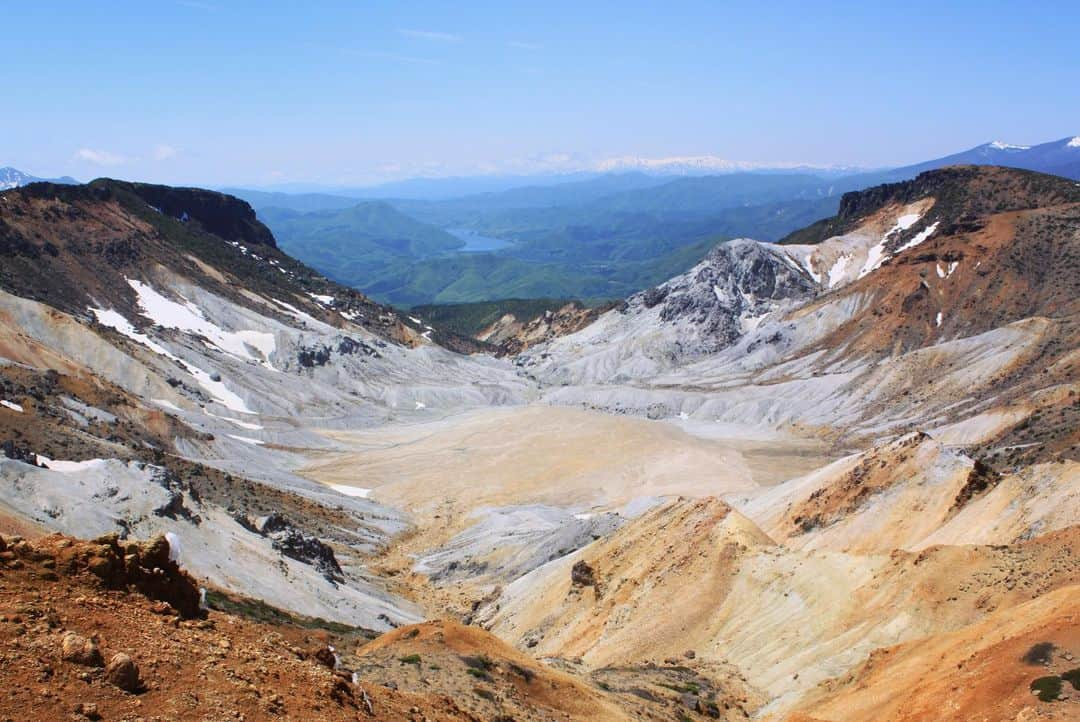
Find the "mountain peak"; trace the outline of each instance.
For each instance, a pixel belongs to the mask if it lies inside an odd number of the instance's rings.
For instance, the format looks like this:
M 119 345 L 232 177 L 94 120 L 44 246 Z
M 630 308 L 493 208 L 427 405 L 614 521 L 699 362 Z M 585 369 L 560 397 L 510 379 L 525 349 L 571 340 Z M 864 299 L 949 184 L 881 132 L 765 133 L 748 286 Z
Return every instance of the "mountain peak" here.
M 47 179 L 36 177 L 15 168 L 9 166 L 0 168 L 0 191 L 20 187 L 32 183 L 46 181 L 61 184 L 78 184 L 77 180 L 68 176 L 52 179 Z

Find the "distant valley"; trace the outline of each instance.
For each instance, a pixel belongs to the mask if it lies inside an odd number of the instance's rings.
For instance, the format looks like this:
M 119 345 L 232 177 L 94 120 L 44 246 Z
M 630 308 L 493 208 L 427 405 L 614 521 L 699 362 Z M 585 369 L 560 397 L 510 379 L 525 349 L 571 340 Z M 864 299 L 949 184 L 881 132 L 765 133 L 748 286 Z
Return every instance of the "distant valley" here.
M 614 169 L 642 166 L 655 172 L 614 172 L 455 197 L 437 197 L 470 184 L 456 181 L 431 181 L 425 186 L 398 184 L 364 198 L 365 189 L 344 190 L 346 194 L 287 193 L 234 189 L 228 191 L 250 202 L 274 232 L 283 249 L 341 283 L 355 287 L 384 302 L 403 307 L 436 303 L 458 303 L 511 298 L 574 298 L 593 304 L 630 295 L 691 267 L 716 241 L 740 237 L 776 241 L 836 212 L 843 192 L 909 179 L 926 170 L 956 164 L 1005 165 L 1080 179 L 1080 144 L 1073 137 L 1029 147 L 993 142 L 953 155 L 910 166 L 848 175 L 818 175 L 811 171 L 743 171 L 709 176 L 710 166 L 623 164 Z M 409 191 L 429 197 L 392 197 L 392 191 Z M 461 237 L 496 239 L 478 246 Z

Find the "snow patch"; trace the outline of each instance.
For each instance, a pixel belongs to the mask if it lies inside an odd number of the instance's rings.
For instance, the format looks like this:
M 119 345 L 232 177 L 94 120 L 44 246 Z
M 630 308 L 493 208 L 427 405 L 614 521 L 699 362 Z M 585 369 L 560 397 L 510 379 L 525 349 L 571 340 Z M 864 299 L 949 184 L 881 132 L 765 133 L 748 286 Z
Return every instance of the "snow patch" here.
M 262 445 L 266 443 L 261 440 L 243 436 L 231 434 L 226 435 L 231 438 L 248 444 L 255 445 Z
M 1080 136 L 1076 136 L 1071 139 L 1066 145 L 1066 147 L 1073 148 L 1080 148 Z
M 169 545 L 169 560 L 175 563 L 179 563 L 181 551 L 181 542 L 179 537 L 176 533 L 169 531 L 164 535 Z
M 328 484 L 329 487 L 346 496 L 361 498 L 368 498 L 372 490 L 373 489 L 339 484 Z
M 914 214 L 906 214 L 899 217 L 895 225 L 885 233 L 880 242 L 871 248 L 868 252 L 867 258 L 858 276 L 860 279 L 875 270 L 882 265 L 887 258 L 885 251 L 885 247 L 892 234 L 909 229 L 921 218 L 921 214 Z
M 846 269 L 852 257 L 847 254 L 843 254 L 836 259 L 828 274 L 828 287 L 833 288 L 843 280 Z
M 21 413 L 23 413 L 23 407 L 19 404 L 6 400 L 0 400 L 0 405 L 1 405 L 11 410 Z
M 884 241 L 877 244 L 868 251 L 867 258 L 858 276 L 860 278 L 877 269 L 883 262 L 885 258 L 884 251 Z
M 175 412 L 182 412 L 181 408 L 169 401 L 165 399 L 152 398 L 151 401 L 156 404 L 162 407 Z
M 189 372 L 203 388 L 217 401 L 230 410 L 248 414 L 255 414 L 256 412 L 249 408 L 240 396 L 226 387 L 223 381 L 214 381 L 211 374 L 198 368 L 185 364 Z
M 939 311 L 936 316 L 936 326 L 940 327 L 942 323 L 943 319 L 943 314 Z
M 274 303 L 280 306 L 296 319 L 302 321 L 317 325 L 321 322 L 310 315 L 290 304 L 275 298 L 270 298 Z
M 222 381 L 214 381 L 211 374 L 186 362 L 144 334 L 138 332 L 130 322 L 115 310 L 109 310 L 90 308 L 90 312 L 94 314 L 100 324 L 111 328 L 157 353 L 179 364 L 218 402 L 234 411 L 251 414 L 256 413 L 248 408 L 242 398 L 227 388 Z
M 208 320 L 201 309 L 189 301 L 180 303 L 166 297 L 147 284 L 135 279 L 128 279 L 129 285 L 136 291 L 142 315 L 165 328 L 171 328 L 208 339 L 218 349 L 237 357 L 258 362 L 271 369 L 269 358 L 276 348 L 274 334 L 254 330 L 226 331 Z M 253 348 L 260 352 L 262 358 L 258 358 L 249 351 Z
M 938 222 L 935 222 L 917 234 L 910 240 L 896 250 L 896 255 L 904 251 L 919 245 L 929 238 L 936 230 L 939 224 Z
M 945 279 L 951 276 L 958 266 L 960 261 L 954 261 L 949 263 L 947 269 L 942 267 L 940 263 L 936 264 L 936 272 L 939 278 Z
M 40 454 L 34 454 L 38 464 L 47 466 L 50 470 L 62 473 L 73 473 L 83 471 L 100 466 L 107 462 L 103 459 L 93 459 L 82 461 L 56 460 L 52 459 Z

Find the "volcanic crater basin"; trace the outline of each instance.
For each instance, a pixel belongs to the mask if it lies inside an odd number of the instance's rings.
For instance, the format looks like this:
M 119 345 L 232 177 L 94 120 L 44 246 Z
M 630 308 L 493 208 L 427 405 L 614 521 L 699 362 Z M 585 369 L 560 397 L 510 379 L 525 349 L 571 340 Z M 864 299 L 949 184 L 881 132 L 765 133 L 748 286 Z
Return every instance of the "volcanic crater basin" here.
M 368 490 L 372 499 L 410 513 L 416 531 L 398 544 L 417 556 L 432 550 L 495 514 L 532 505 L 565 513 L 566 521 L 612 511 L 631 518 L 665 497 L 701 497 L 756 490 L 807 473 L 832 461 L 824 443 L 780 434 L 740 433 L 734 428 L 725 436 L 695 434 L 693 426 L 566 407 L 530 405 L 480 409 L 431 421 L 353 431 L 325 430 L 338 449 L 312 451 L 300 474 L 324 484 Z

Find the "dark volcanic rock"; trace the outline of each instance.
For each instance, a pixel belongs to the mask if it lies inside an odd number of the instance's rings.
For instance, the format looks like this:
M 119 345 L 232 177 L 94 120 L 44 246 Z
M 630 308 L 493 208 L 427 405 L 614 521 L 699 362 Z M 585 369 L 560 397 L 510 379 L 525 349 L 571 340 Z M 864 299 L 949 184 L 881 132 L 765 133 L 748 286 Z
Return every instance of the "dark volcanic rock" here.
M 257 531 L 271 540 L 272 546 L 283 555 L 312 566 L 321 572 L 326 579 L 336 582 L 344 581 L 343 572 L 331 548 L 316 537 L 303 533 L 282 515 L 273 513 L 257 521 L 254 526 Z
M 579 560 L 574 565 L 571 571 L 571 581 L 574 586 L 596 586 L 595 572 L 591 566 L 583 560 Z
M 94 183 L 106 183 L 133 192 L 148 204 L 167 216 L 186 222 L 197 222 L 207 231 L 227 240 L 238 241 L 253 245 L 277 247 L 271 231 L 257 219 L 255 212 L 248 203 L 229 195 L 197 188 L 179 188 L 168 186 L 139 183 L 131 183 L 108 180 Z
M 36 454 L 28 447 L 19 444 L 10 438 L 0 443 L 0 450 L 6 458 L 24 462 L 33 466 L 38 466 Z

